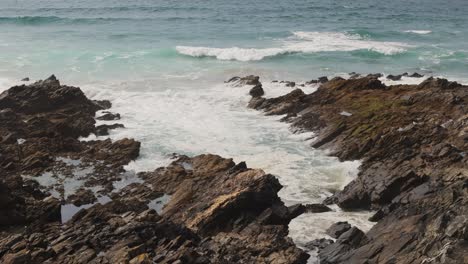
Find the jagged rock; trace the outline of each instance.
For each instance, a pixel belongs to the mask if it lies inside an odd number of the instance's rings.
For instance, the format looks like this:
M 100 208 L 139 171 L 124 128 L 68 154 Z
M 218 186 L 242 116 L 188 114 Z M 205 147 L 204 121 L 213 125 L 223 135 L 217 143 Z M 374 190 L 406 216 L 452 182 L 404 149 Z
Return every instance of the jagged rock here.
M 376 79 L 383 77 L 383 74 L 381 73 L 376 73 L 372 74 L 368 74 L 367 77 L 375 78 Z
M 0 175 L 0 263 L 229 263 L 306 263 L 308 255 L 294 245 L 293 241 L 287 237 L 289 220 L 303 212 L 302 206 L 285 207 L 277 194 L 281 186 L 276 178 L 260 170 L 248 169 L 245 163 L 235 164 L 232 160 L 213 155 L 202 155 L 191 158 L 182 155 L 166 168 L 160 168 L 153 172 L 134 175 L 139 181 L 114 189 L 114 183 L 132 174 L 122 167 L 139 156 L 140 143 L 132 139 L 79 141 L 79 137 L 121 126 L 115 125 L 95 127 L 94 118 L 96 111 L 110 107 L 109 101 L 89 101 L 78 88 L 61 85 L 54 75 L 45 80 L 26 86 L 14 86 L 0 95 Z M 66 203 L 72 203 L 76 206 L 89 205 L 76 212 L 67 212 L 72 206 Z M 42 187 L 36 180 L 38 176 L 52 183 Z M 68 181 L 80 185 L 66 188 L 63 183 Z M 256 81 L 250 77 L 245 80 Z
M 247 75 L 249 76 L 241 77 L 233 77 L 227 81 L 225 82 L 228 83 L 234 83 L 239 86 L 246 85 L 255 85 L 253 86 L 259 85 L 261 84 L 259 80 L 259 76 L 251 75 Z
M 328 77 L 326 76 L 321 76 L 323 77 L 319 77 L 318 80 L 319 83 L 325 83 L 329 81 Z
M 279 83 L 284 83 L 286 87 L 295 87 L 296 85 L 296 83 L 291 81 L 282 81 Z
M 319 249 L 320 250 L 328 246 L 333 243 L 334 243 L 334 241 L 330 239 L 320 238 L 322 239 L 316 239 L 309 242 L 305 244 L 305 247 L 311 250 Z
M 106 112 L 102 112 L 105 114 L 96 118 L 98 120 L 106 120 L 104 121 L 119 120 L 120 118 L 120 114 L 116 113 L 112 113 L 107 111 Z
M 118 128 L 124 128 L 124 126 L 123 124 L 119 124 L 115 123 L 117 124 L 108 125 L 104 124 L 105 125 L 100 125 L 96 127 L 95 134 L 98 136 L 104 136 L 109 135 L 109 130 L 110 130 Z
M 264 95 L 264 91 L 261 84 L 259 85 L 257 85 L 252 88 L 249 92 L 249 94 L 253 97 L 259 97 Z
M 347 222 L 337 222 L 329 227 L 325 232 L 333 238 L 339 238 L 342 234 L 351 229 L 352 226 Z
M 408 76 L 408 77 L 417 78 L 421 78 L 425 76 L 423 75 L 422 75 L 416 72 L 414 72 L 414 73 Z
M 332 209 L 327 206 L 323 204 L 306 204 L 305 207 L 305 212 L 310 213 L 319 213 L 332 211 Z
M 96 202 L 97 200 L 94 194 L 91 190 L 81 188 L 67 198 L 67 202 L 70 203 L 74 204 L 75 206 L 79 206 Z
M 307 81 L 305 84 L 307 85 L 319 83 L 323 84 L 324 83 L 328 82 L 328 78 L 327 76 L 324 76 L 320 77 L 316 80 Z
M 436 88 L 445 89 L 453 89 L 457 88 L 462 87 L 462 85 L 456 82 L 451 82 L 445 79 L 436 78 L 430 77 L 424 81 L 420 84 L 419 84 L 418 88 L 423 89 L 438 89 Z
M 255 109 L 262 110 L 269 114 L 286 114 L 282 121 L 289 122 L 298 131 L 312 131 L 318 136 L 313 146 L 326 149 L 341 160 L 363 160 L 358 176 L 342 190 L 326 200 L 326 203 L 335 203 L 345 209 L 373 209 L 377 211 L 371 219 L 378 222 L 358 243 L 335 243 L 321 251 L 321 263 L 421 263 L 432 259 L 437 262 L 443 257 L 449 263 L 462 263 L 466 245 L 463 239 L 465 232 L 460 229 L 464 222 L 460 220 L 467 210 L 466 187 L 468 156 L 463 154 L 467 146 L 467 114 L 468 87 L 443 79 L 430 78 L 417 85 L 400 85 L 386 86 L 379 81 L 376 75 L 348 80 L 335 78 L 324 84 L 314 93 L 307 95 L 286 96 L 251 101 Z M 353 115 L 349 116 L 340 115 L 344 108 Z M 281 106 L 281 111 L 272 111 Z
M 249 102 L 249 107 L 257 109 L 264 109 L 268 115 L 279 115 L 284 114 L 290 111 L 292 107 L 295 107 L 295 102 L 300 101 L 305 95 L 303 91 L 299 89 L 296 89 L 285 95 L 278 98 L 268 99 L 263 99 L 265 98 L 260 99 L 252 98 L 251 102 Z
M 402 77 L 409 77 L 409 75 L 406 71 L 405 73 L 397 75 L 389 75 L 388 74 L 387 79 L 395 81 L 397 81 L 401 80 Z

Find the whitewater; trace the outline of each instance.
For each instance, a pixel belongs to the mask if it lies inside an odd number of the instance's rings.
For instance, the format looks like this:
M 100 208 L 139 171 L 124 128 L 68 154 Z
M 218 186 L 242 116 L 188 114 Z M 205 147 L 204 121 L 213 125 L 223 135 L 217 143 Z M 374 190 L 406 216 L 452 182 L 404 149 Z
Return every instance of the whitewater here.
M 241 48 L 237 47 L 225 48 L 196 47 L 184 46 L 177 46 L 176 50 L 182 54 L 195 57 L 215 57 L 220 60 L 227 60 L 250 61 L 261 60 L 268 57 L 292 53 L 313 53 L 331 51 L 349 51 L 364 50 L 371 51 L 387 55 L 392 55 L 404 52 L 412 46 L 406 43 L 394 42 L 382 42 L 364 39 L 358 35 L 349 34 L 337 32 L 293 32 L 293 36 L 281 41 L 282 45 L 276 48 Z
M 153 170 L 170 162 L 172 153 L 191 155 L 214 153 L 238 162 L 245 161 L 249 167 L 262 169 L 277 176 L 283 186 L 280 196 L 287 205 L 319 202 L 357 176 L 360 161 L 341 162 L 324 151 L 309 147 L 315 135 L 309 133 L 293 133 L 287 124 L 279 121 L 281 116 L 271 117 L 247 108 L 249 87 L 232 87 L 223 82 L 234 76 L 259 75 L 267 97 L 277 97 L 294 89 L 272 80 L 285 80 L 303 83 L 321 76 L 348 76 L 350 72 L 395 74 L 418 72 L 427 76 L 439 76 L 467 84 L 468 56 L 467 1 L 404 1 L 380 2 L 361 0 L 344 3 L 320 0 L 308 1 L 256 1 L 248 4 L 238 0 L 178 1 L 144 0 L 133 1 L 113 0 L 92 1 L 20 0 L 2 0 L 0 6 L 0 92 L 21 82 L 27 76 L 33 81 L 55 74 L 63 84 L 78 86 L 92 99 L 109 99 L 113 105 L 112 111 L 120 113 L 125 128 L 111 131 L 110 139 L 129 137 L 142 142 L 141 156 L 125 168 L 135 172 Z M 345 219 L 365 231 L 373 225 L 366 220 L 373 212 L 343 212 L 334 206 L 334 212 L 302 215 L 290 223 L 290 235 L 299 246 L 315 238 L 324 237 L 324 231 L 331 223 Z M 384 80 L 387 84 L 416 83 L 421 79 L 403 77 L 400 82 Z M 318 86 L 301 87 L 305 93 L 313 93 Z M 430 27 L 427 21 L 439 21 Z

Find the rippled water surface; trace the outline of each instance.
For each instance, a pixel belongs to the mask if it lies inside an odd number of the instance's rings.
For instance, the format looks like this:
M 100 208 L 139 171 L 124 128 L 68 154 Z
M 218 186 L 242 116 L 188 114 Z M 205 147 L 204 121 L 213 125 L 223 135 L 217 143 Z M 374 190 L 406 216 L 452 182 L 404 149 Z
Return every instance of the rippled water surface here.
M 276 96 L 286 93 L 292 89 L 269 82 L 275 79 L 304 81 L 324 75 L 341 75 L 351 72 L 383 72 L 389 74 L 417 71 L 426 75 L 442 76 L 466 82 L 468 70 L 468 1 L 416 0 L 377 1 L 371 0 L 337 1 L 293 1 L 263 0 L 256 1 L 222 0 L 195 1 L 123 0 L 1 0 L 0 8 L 0 91 L 27 76 L 34 80 L 56 74 L 63 83 L 80 86 L 92 99 L 110 99 L 126 127 L 112 132 L 110 138 L 132 137 L 143 142 L 141 157 L 127 167 L 133 171 L 151 170 L 168 163 L 170 154 L 174 152 L 193 155 L 209 152 L 247 162 L 250 167 L 258 167 L 278 176 L 284 187 L 280 194 L 286 204 L 317 202 L 355 177 L 360 161 L 342 162 L 308 146 L 313 134 L 292 134 L 287 125 L 278 121 L 280 117 L 268 117 L 247 108 L 248 88 L 225 85 L 223 81 L 235 75 L 257 74 L 261 76 L 267 96 Z M 336 208 L 332 213 L 302 216 L 291 223 L 291 235 L 299 245 L 323 234 L 323 230 L 333 221 L 345 218 L 365 229 L 371 226 L 366 220 L 370 212 L 343 213 Z M 305 87 L 305 92 L 313 92 L 317 87 Z

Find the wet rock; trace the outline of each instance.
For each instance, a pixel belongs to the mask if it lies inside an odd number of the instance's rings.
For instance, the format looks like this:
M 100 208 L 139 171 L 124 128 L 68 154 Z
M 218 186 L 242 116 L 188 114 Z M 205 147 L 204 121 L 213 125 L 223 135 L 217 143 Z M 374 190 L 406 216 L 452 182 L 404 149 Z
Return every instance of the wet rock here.
M 24 77 L 26 78 L 21 79 L 21 81 L 26 82 L 30 81 L 30 78 L 28 77 Z
M 249 102 L 249 107 L 257 109 L 263 109 L 269 115 L 277 115 L 284 114 L 290 111 L 295 107 L 295 102 L 300 101 L 305 95 L 303 91 L 299 89 L 296 89 L 283 96 L 277 98 L 269 99 L 263 99 L 265 98 L 260 99 L 252 98 L 251 102 Z
M 324 76 L 320 77 L 316 80 L 311 80 L 306 82 L 305 84 L 307 85 L 320 83 L 322 84 L 328 82 L 328 78 L 327 76 Z
M 123 124 L 119 124 L 115 123 L 117 124 L 107 125 L 106 124 L 97 126 L 95 132 L 96 136 L 104 136 L 109 135 L 109 130 L 110 130 L 118 128 L 124 128 L 124 126 Z
M 430 77 L 417 86 L 419 87 L 417 88 L 424 89 L 438 89 L 436 88 L 445 89 L 455 89 L 461 87 L 462 87 L 462 85 L 456 82 L 451 82 L 445 79 L 436 78 Z
M 467 110 L 464 105 L 468 98 L 468 87 L 443 79 L 430 78 L 417 85 L 383 85 L 374 75 L 362 78 L 350 79 L 335 78 L 324 84 L 315 92 L 308 95 L 284 96 L 255 101 L 254 108 L 269 114 L 284 114 L 289 117 L 281 120 L 290 123 L 293 131 L 313 131 L 317 136 L 313 147 L 326 149 L 341 160 L 362 160 L 358 176 L 342 190 L 326 199 L 327 203 L 335 203 L 346 210 L 363 209 L 374 209 L 377 213 L 370 219 L 378 222 L 364 237 L 354 231 L 352 236 L 323 249 L 320 254 L 322 263 L 419 263 L 430 260 L 440 261 L 442 256 L 453 263 L 463 262 L 463 238 L 465 233 L 459 227 L 463 225 L 462 216 L 468 211 L 468 201 L 465 197 L 468 176 L 466 172 L 467 155 L 461 154 L 466 147 Z M 347 116 L 340 115 L 344 109 L 353 115 Z
M 287 87 L 295 87 L 296 85 L 296 83 L 291 81 L 281 81 L 280 83 L 286 84 L 284 85 Z
M 375 73 L 373 74 L 369 74 L 366 76 L 372 78 L 377 79 L 383 77 L 383 74 L 379 73 Z
M 334 243 L 334 241 L 330 239 L 320 238 L 321 239 L 316 239 L 309 242 L 305 244 L 305 247 L 311 250 L 319 249 L 319 250 L 324 248 L 328 246 L 333 243 Z
M 0 263 L 234 263 L 306 263 L 308 255 L 297 247 L 287 235 L 290 220 L 304 211 L 301 206 L 286 207 L 276 193 L 282 188 L 276 178 L 260 170 L 250 169 L 243 163 L 235 164 L 232 160 L 213 155 L 203 155 L 192 157 L 180 156 L 166 168 L 160 168 L 153 172 L 136 174 L 124 170 L 124 166 L 139 156 L 140 143 L 132 139 L 79 141 L 79 137 L 93 132 L 99 135 L 121 124 L 96 126 L 94 119 L 96 111 L 110 107 L 109 101 L 89 101 L 78 88 L 61 85 L 54 75 L 46 80 L 29 85 L 15 86 L 0 95 L 0 175 L 0 230 Z M 249 77 L 246 82 L 256 81 Z M 83 208 L 74 207 L 88 205 Z
M 259 80 L 260 77 L 259 76 L 251 75 L 247 75 L 249 76 L 241 77 L 233 77 L 227 81 L 225 82 L 228 83 L 233 83 L 239 86 L 246 85 L 253 85 L 255 86 L 261 84 Z
M 116 113 L 112 113 L 107 111 L 106 112 L 102 112 L 104 113 L 103 115 L 96 118 L 98 120 L 106 120 L 104 121 L 119 120 L 120 118 L 120 114 Z
M 97 200 L 94 194 L 91 190 L 82 188 L 81 188 L 67 198 L 67 202 L 70 203 L 74 204 L 76 206 L 81 206 L 86 204 L 90 204 L 96 202 Z
M 261 84 L 259 85 L 257 85 L 252 88 L 249 92 L 249 94 L 253 97 L 259 97 L 264 95 L 264 91 Z
M 332 209 L 327 206 L 323 204 L 306 204 L 305 207 L 305 212 L 310 213 L 319 213 L 332 211 Z
M 333 238 L 337 239 L 338 238 L 344 233 L 352 228 L 352 226 L 347 222 L 337 222 L 329 227 L 326 231 L 327 234 Z
M 401 80 L 402 77 L 406 77 L 409 76 L 407 72 L 405 72 L 405 73 L 397 75 L 389 75 L 388 74 L 387 79 L 394 81 L 398 81 Z
M 359 247 L 360 243 L 366 239 L 364 233 L 356 227 L 353 227 L 348 230 L 339 236 L 336 242 L 328 245 L 319 251 L 319 255 L 320 263 L 359 263 L 357 262 L 349 262 L 349 251 Z
M 349 73 L 350 77 L 348 78 L 352 79 L 355 79 L 361 77 L 361 75 L 357 73 L 353 72 Z
M 326 76 L 321 76 L 323 77 L 319 77 L 318 80 L 319 83 L 325 83 L 329 81 L 328 77 Z
M 408 76 L 408 77 L 417 78 L 421 78 L 425 76 L 423 75 L 422 75 L 416 72 L 414 72 L 414 73 Z
M 326 89 L 345 90 L 384 90 L 387 88 L 380 80 L 370 77 L 366 77 L 354 79 L 350 79 L 346 80 L 340 77 L 336 77 L 323 85 Z

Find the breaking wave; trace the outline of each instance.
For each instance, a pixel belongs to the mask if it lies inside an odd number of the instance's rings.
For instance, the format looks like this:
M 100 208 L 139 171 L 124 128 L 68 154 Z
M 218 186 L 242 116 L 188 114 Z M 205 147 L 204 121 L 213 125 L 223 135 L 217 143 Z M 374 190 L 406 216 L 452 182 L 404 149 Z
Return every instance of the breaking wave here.
M 180 54 L 196 57 L 215 57 L 220 60 L 257 61 L 269 57 L 292 53 L 310 53 L 340 51 L 347 51 L 366 50 L 379 53 L 386 55 L 392 55 L 405 52 L 411 46 L 405 43 L 395 42 L 386 42 L 370 40 L 364 38 L 358 35 L 335 32 L 293 32 L 293 36 L 281 41 L 282 45 L 276 48 L 242 48 L 238 47 L 222 48 L 182 46 L 177 46 L 176 49 Z

